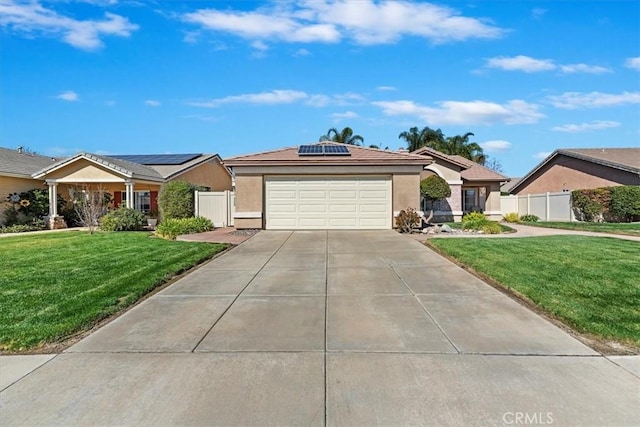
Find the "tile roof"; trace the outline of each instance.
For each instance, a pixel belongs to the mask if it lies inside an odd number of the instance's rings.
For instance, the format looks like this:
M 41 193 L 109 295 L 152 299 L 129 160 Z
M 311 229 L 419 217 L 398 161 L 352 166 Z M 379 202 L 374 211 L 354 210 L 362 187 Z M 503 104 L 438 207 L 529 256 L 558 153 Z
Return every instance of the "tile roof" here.
M 30 178 L 32 174 L 43 168 L 56 162 L 55 158 L 22 152 L 21 154 L 17 149 L 11 149 L 0 147 L 0 175 L 6 175 L 19 177 Z
M 63 166 L 81 158 L 100 164 L 124 175 L 129 178 L 161 182 L 212 159 L 217 157 L 220 161 L 218 154 L 201 154 L 197 157 L 179 165 L 164 165 L 142 164 L 114 157 L 83 152 L 58 161 L 36 171 L 32 175 L 39 178 L 44 176 L 53 170 Z
M 458 155 L 451 155 L 445 154 L 431 148 L 424 147 L 413 152 L 419 154 L 426 153 L 433 157 L 439 158 L 459 166 L 464 169 L 460 172 L 462 179 L 469 181 L 508 181 L 509 178 L 494 171 L 484 166 Z
M 513 192 L 527 181 L 539 170 L 558 156 L 562 155 L 605 166 L 629 172 L 640 175 L 640 147 L 638 148 L 603 148 L 581 149 L 557 149 L 528 173 L 516 184 L 510 189 Z
M 640 147 L 636 148 L 609 148 L 587 149 L 563 149 L 557 150 L 559 154 L 562 154 L 574 157 L 619 169 L 626 170 L 631 172 L 640 173 Z
M 163 177 L 155 170 L 147 166 L 127 161 L 106 156 L 83 152 L 54 163 L 32 174 L 33 178 L 41 178 L 50 172 L 56 169 L 64 166 L 82 158 L 97 163 L 122 174 L 130 178 L 141 179 L 155 181 L 163 181 Z
M 350 155 L 346 156 L 298 156 L 298 146 L 284 148 L 276 150 L 234 157 L 225 159 L 224 163 L 228 166 L 282 165 L 364 165 L 424 165 L 432 163 L 431 157 L 418 155 L 405 152 L 396 152 L 352 145 L 348 145 Z M 343 144 L 331 142 L 323 142 L 309 145 L 336 145 L 343 146 Z

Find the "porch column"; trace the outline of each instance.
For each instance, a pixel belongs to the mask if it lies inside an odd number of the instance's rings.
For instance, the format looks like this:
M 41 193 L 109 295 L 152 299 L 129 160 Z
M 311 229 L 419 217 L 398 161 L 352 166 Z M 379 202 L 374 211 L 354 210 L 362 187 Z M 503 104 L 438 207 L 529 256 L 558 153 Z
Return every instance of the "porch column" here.
M 126 195 L 126 207 L 129 208 L 134 208 L 134 182 L 130 181 L 125 181 Z
M 57 184 L 55 181 L 51 181 L 47 180 L 48 187 L 49 205 L 49 218 L 53 218 L 57 216 Z

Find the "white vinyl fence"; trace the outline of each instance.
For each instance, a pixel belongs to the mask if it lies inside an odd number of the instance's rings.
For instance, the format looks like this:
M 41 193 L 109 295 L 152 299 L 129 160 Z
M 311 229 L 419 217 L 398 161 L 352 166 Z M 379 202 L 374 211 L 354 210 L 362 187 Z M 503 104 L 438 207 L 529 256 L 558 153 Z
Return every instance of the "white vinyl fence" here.
M 209 192 L 203 192 L 195 191 L 195 215 L 204 217 L 210 219 L 213 223 L 215 227 L 223 227 L 234 226 L 235 202 L 235 193 L 231 191 Z
M 513 212 L 517 212 L 521 216 L 531 214 L 538 216 L 543 221 L 564 221 L 569 222 L 576 221 L 571 206 L 571 192 L 562 192 L 550 193 L 548 192 L 541 194 L 515 195 L 501 196 L 501 208 L 503 215 Z

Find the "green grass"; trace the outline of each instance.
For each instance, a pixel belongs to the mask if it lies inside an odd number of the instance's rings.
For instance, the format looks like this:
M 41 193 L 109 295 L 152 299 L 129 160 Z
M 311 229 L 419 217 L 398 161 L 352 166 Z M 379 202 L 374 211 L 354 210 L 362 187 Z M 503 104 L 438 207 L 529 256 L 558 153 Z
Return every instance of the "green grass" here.
M 135 232 L 99 233 L 91 235 L 84 232 L 64 232 L 0 238 L 0 350 L 24 350 L 42 345 L 61 341 L 75 333 L 89 328 L 98 321 L 134 303 L 141 297 L 176 274 L 197 264 L 226 248 L 221 244 L 175 242 L 150 237 L 149 233 Z
M 448 254 L 454 258 L 493 279 L 500 284 L 526 297 L 545 311 L 560 319 L 578 331 L 592 334 L 605 339 L 618 341 L 640 347 L 640 245 L 636 242 L 613 238 L 578 236 L 551 236 L 541 237 L 498 239 L 430 239 L 428 243 Z
M 527 225 L 540 227 L 560 229 L 598 232 L 602 232 L 616 234 L 631 235 L 640 236 L 640 223 L 600 223 L 578 222 L 524 222 L 523 225 Z

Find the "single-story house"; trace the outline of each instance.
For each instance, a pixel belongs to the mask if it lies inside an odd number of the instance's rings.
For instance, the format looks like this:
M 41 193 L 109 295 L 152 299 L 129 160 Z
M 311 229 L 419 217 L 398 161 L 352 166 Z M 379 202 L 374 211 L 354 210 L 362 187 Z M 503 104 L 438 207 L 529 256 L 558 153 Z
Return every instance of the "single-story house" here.
M 448 155 L 428 147 L 423 147 L 411 153 L 415 155 L 427 156 L 433 159 L 433 163 L 425 167 L 421 174 L 421 179 L 435 174 L 446 180 L 451 189 L 451 196 L 445 200 L 434 202 L 434 219 L 442 221 L 460 221 L 463 215 L 469 212 L 476 211 L 483 212 L 491 220 L 502 220 L 501 203 L 501 192 L 500 187 L 503 182 L 509 181 L 509 178 L 470 160 L 457 155 Z M 431 209 L 423 200 L 423 210 Z
M 7 205 L 7 195 L 14 193 L 20 193 L 38 188 L 45 189 L 46 185 L 44 181 L 32 178 L 32 174 L 56 162 L 57 159 L 28 152 L 19 147 L 15 149 L 0 147 L 0 224 L 3 224 L 3 213 Z
M 225 159 L 225 164 L 232 169 L 235 177 L 235 228 L 282 229 L 389 229 L 394 228 L 394 217 L 403 209 L 420 207 L 419 181 L 424 167 L 434 162 L 430 156 L 395 152 L 329 142 L 297 146 Z
M 514 194 L 536 194 L 550 192 L 558 192 L 623 185 L 640 185 L 640 147 L 636 148 L 606 148 L 584 149 L 559 149 L 555 151 L 523 177 L 510 191 Z
M 185 180 L 197 185 L 208 187 L 213 191 L 232 190 L 232 176 L 217 154 L 199 154 L 119 155 L 101 155 L 89 153 L 79 153 L 73 156 L 55 161 L 46 161 L 40 156 L 31 155 L 22 159 L 23 163 L 24 176 L 19 176 L 24 181 L 5 182 L 5 177 L 1 175 L 2 183 L 1 187 L 7 193 L 24 191 L 35 188 L 49 188 L 50 217 L 55 219 L 58 215 L 56 203 L 51 203 L 59 193 L 66 200 L 70 200 L 70 191 L 75 187 L 87 189 L 100 189 L 111 194 L 115 207 L 122 205 L 147 213 L 157 210 L 157 197 L 162 185 L 173 180 Z M 1 154 L 6 154 L 6 148 L 0 152 L 0 170 L 8 169 Z M 7 161 L 17 157 L 13 155 Z

